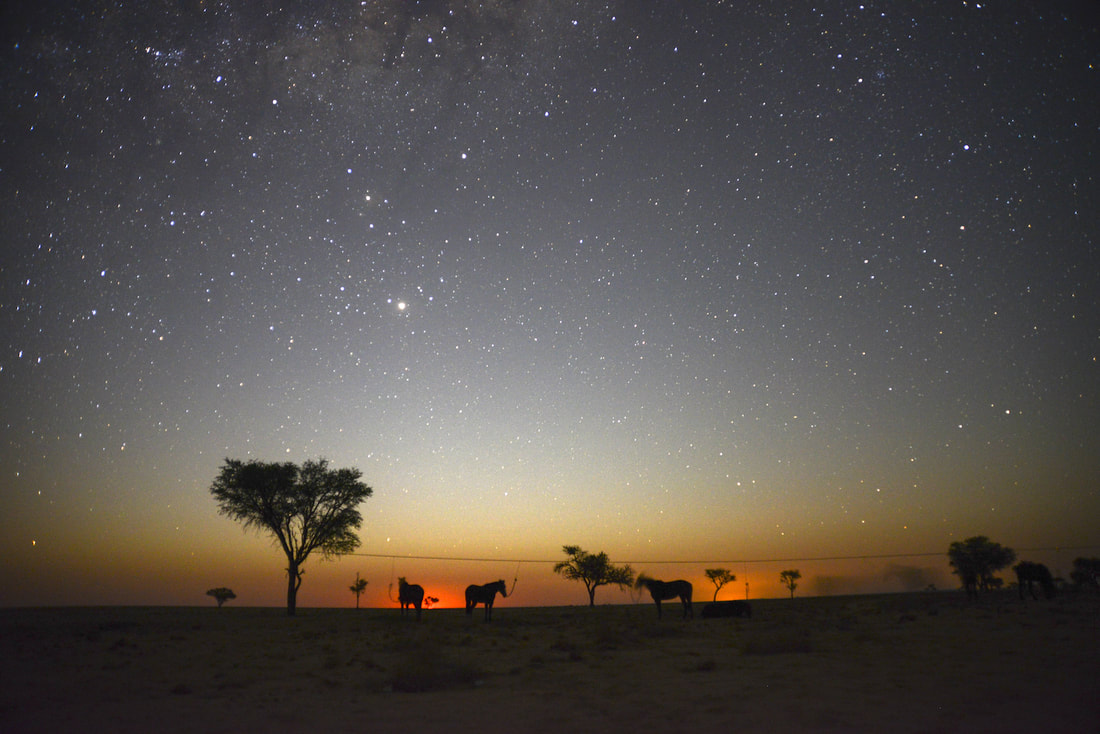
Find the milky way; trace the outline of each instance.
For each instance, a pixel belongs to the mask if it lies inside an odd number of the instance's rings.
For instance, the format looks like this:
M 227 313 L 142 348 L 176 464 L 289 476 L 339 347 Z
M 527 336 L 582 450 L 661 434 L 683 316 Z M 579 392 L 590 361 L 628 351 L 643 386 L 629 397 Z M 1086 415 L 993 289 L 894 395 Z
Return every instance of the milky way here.
M 990 6 L 975 2 L 766 4 L 723 2 L 320 2 L 290 11 L 273 2 L 162 2 L 140 4 L 54 3 L 4 14 L 1 148 L 4 244 L 0 264 L 3 548 L 36 578 L 94 547 L 231 554 L 246 546 L 274 565 L 270 549 L 218 518 L 207 489 L 224 457 L 298 461 L 317 456 L 360 468 L 376 493 L 364 508 L 364 552 L 550 558 L 569 542 L 624 558 L 745 558 L 945 551 L 949 541 L 982 533 L 1015 547 L 1098 543 L 1097 310 L 1097 21 L 1090 3 Z

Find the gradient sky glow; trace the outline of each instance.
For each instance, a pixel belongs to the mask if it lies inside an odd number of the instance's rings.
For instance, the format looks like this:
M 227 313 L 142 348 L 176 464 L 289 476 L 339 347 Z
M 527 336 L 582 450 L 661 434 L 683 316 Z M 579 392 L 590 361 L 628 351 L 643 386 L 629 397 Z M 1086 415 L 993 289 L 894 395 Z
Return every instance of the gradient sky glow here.
M 362 603 L 387 606 L 386 585 L 403 574 L 451 604 L 465 585 L 521 575 L 517 604 L 584 603 L 584 588 L 551 575 L 563 544 L 577 544 L 655 575 L 691 577 L 699 600 L 713 594 L 702 568 L 724 564 L 739 575 L 729 595 L 779 596 L 778 570 L 799 567 L 807 593 L 906 586 L 905 577 L 951 586 L 944 556 L 811 563 L 834 556 L 946 553 L 949 542 L 982 533 L 1012 548 L 1094 547 L 1039 557 L 1066 574 L 1074 555 L 1097 555 L 1100 510 L 1098 164 L 1100 34 L 1095 3 L 809 3 L 376 0 L 302 3 L 166 0 L 144 4 L 59 2 L 3 10 L 0 299 L 0 549 L 0 604 L 206 604 L 205 589 L 229 585 L 243 604 L 283 604 L 285 560 L 269 541 L 220 516 L 208 489 L 225 457 L 296 462 L 319 457 L 360 469 L 375 495 L 363 505 L 363 556 L 307 564 L 300 605 L 349 605 L 356 571 L 371 582 Z M 389 560 L 389 554 L 498 561 Z M 598 602 L 629 598 L 601 588 Z

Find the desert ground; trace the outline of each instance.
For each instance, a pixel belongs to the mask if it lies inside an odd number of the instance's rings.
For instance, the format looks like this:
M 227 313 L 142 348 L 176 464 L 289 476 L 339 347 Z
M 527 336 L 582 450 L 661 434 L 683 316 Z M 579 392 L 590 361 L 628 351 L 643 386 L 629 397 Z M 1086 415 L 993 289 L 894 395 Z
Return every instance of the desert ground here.
M 204 607 L 0 609 L 0 732 L 474 731 L 485 732 L 681 731 L 802 732 L 1100 732 L 1100 596 L 1070 593 L 1049 601 L 1022 601 L 1006 590 L 969 602 L 961 592 L 753 600 L 751 619 L 700 619 L 697 599 L 695 620 L 681 620 L 678 605 L 666 603 L 662 620 L 649 600 L 632 605 L 514 608 L 499 600 L 490 624 L 456 609 L 426 609 L 420 622 L 393 609 L 299 609 L 295 618 L 276 608 Z

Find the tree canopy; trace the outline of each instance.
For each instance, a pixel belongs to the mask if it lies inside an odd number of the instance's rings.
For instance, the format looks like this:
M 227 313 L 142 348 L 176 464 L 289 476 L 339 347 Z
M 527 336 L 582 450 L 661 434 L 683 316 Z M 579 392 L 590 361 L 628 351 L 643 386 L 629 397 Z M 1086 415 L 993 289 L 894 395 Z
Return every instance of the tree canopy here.
M 1076 557 L 1073 562 L 1073 569 L 1071 572 L 1071 580 L 1076 587 L 1083 588 L 1100 589 L 1100 583 L 1097 582 L 1100 577 L 1100 558 L 1094 558 Z
M 995 586 L 994 574 L 1012 564 L 1017 557 L 1014 550 L 991 541 L 985 536 L 975 536 L 962 541 L 951 542 L 948 552 L 949 561 L 954 573 L 959 576 L 968 594 L 973 594 L 979 590 L 987 590 Z
M 364 592 L 368 584 L 366 579 L 359 578 L 358 573 L 357 575 L 355 583 L 348 588 L 355 594 L 356 600 L 356 608 L 359 609 L 359 602 L 361 594 Z
M 590 606 L 594 606 L 595 591 L 599 586 L 613 584 L 622 589 L 631 587 L 634 580 L 634 571 L 629 565 L 614 566 L 605 552 L 592 554 L 575 545 L 564 545 L 563 552 L 568 556 L 567 560 L 557 563 L 554 567 L 554 571 L 569 580 L 579 580 L 583 582 L 588 593 Z
M 795 589 L 798 587 L 797 581 L 801 578 L 800 570 L 794 569 L 780 571 L 780 577 L 781 583 L 787 587 L 790 593 L 791 598 L 793 599 Z
M 301 584 L 304 562 L 315 549 L 327 557 L 349 553 L 360 545 L 356 532 L 363 521 L 357 506 L 372 494 L 372 489 L 360 481 L 361 473 L 355 468 L 330 469 L 326 459 L 308 460 L 299 466 L 293 463 L 267 463 L 254 460 L 244 462 L 227 458 L 210 490 L 218 504 L 220 513 L 242 523 L 244 527 L 270 533 L 287 556 L 288 567 L 287 613 L 294 615 L 297 592 Z
M 230 589 L 226 587 L 218 587 L 207 590 L 206 595 L 213 597 L 216 601 L 219 608 L 228 600 L 235 599 L 236 597 L 235 593 Z
M 729 570 L 724 568 L 710 568 L 705 570 L 705 575 L 716 586 L 713 601 L 717 601 L 717 594 L 723 586 L 736 580 L 736 576 Z

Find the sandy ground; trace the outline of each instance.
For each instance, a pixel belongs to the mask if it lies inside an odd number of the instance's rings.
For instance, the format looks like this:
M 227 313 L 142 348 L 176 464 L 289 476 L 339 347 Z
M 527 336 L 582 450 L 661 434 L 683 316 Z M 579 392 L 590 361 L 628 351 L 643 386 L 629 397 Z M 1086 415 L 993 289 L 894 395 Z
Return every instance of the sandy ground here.
M 403 731 L 558 732 L 649 730 L 851 732 L 1100 732 L 1100 597 L 1073 594 L 1050 601 L 1022 602 L 1006 591 L 970 604 L 958 591 L 919 594 L 754 601 L 752 619 L 683 620 L 670 604 L 659 621 L 652 604 L 595 607 L 511 608 L 501 602 L 489 624 L 460 610 L 426 610 L 419 624 L 393 610 L 301 609 L 293 619 L 277 608 L 102 608 L 0 609 L 0 732 L 76 732 Z

